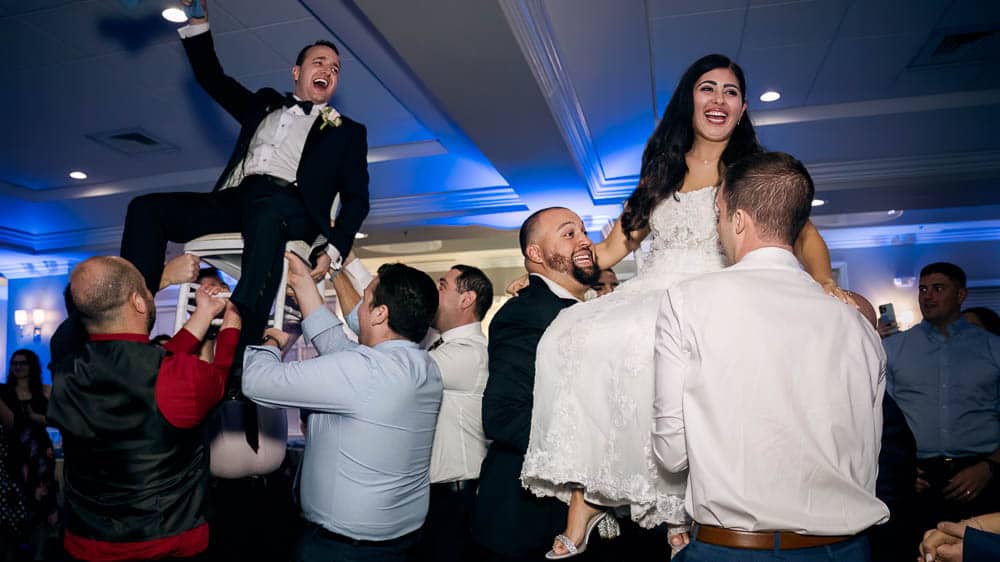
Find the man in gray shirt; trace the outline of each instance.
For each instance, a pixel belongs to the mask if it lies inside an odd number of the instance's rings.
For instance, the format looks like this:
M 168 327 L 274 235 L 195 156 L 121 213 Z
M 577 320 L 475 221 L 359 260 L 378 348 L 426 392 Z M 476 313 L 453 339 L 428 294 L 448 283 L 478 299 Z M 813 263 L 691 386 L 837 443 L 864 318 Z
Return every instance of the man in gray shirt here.
M 323 304 L 323 300 L 309 276 L 309 268 L 296 257 L 288 253 L 290 282 L 303 313 L 302 331 L 322 355 L 306 361 L 282 363 L 280 354 L 289 337 L 276 329 L 268 330 L 263 345 L 247 348 L 242 388 L 249 399 L 263 405 L 299 407 L 310 410 L 302 475 L 301 496 L 303 513 L 310 524 L 301 538 L 294 560 L 405 560 L 416 543 L 429 506 L 429 470 L 434 431 L 443 391 L 439 369 L 428 353 L 418 347 L 434 317 L 438 301 L 436 285 L 428 275 L 402 264 L 385 264 L 365 290 L 360 309 L 360 343 L 353 343 L 345 336 L 340 322 Z

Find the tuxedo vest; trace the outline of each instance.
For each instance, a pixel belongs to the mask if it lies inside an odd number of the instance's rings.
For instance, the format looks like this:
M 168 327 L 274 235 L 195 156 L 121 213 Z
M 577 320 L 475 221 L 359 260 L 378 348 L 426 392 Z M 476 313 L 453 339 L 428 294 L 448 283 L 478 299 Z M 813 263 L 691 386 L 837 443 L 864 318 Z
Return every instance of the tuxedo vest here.
M 160 413 L 155 398 L 155 384 L 165 351 L 145 343 L 126 341 L 89 342 L 80 355 L 56 367 L 52 395 L 47 414 L 48 422 L 61 430 L 65 457 L 65 495 L 67 506 L 67 527 L 74 535 L 102 541 L 119 542 L 145 541 L 179 534 L 204 523 L 203 506 L 207 490 L 208 460 L 200 429 L 181 429 L 171 426 Z

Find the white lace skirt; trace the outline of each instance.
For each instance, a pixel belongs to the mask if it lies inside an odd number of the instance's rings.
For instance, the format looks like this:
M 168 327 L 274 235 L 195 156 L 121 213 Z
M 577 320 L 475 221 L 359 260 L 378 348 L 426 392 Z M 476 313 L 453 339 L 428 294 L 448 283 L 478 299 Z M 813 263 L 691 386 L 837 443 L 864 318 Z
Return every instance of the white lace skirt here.
M 521 476 L 523 486 L 538 496 L 554 496 L 568 503 L 573 487 L 584 486 L 586 500 L 604 506 L 630 505 L 632 519 L 647 529 L 662 523 L 681 524 L 688 522 L 683 503 L 687 475 L 668 473 L 657 463 L 651 447 L 654 337 L 659 306 L 666 287 L 689 276 L 676 274 L 654 279 L 637 278 L 625 284 L 615 293 L 567 308 L 551 324 L 538 345 L 531 434 Z

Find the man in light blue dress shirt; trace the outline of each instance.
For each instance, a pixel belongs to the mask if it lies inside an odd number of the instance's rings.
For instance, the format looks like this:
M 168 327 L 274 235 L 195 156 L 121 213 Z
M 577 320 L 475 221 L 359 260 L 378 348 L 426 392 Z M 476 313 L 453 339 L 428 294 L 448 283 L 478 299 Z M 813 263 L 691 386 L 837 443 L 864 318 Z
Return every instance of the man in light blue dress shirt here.
M 918 301 L 924 320 L 909 330 L 886 338 L 883 343 L 887 354 L 888 390 L 903 412 L 916 440 L 919 475 L 916 483 L 918 508 L 914 511 L 916 530 L 923 532 L 943 520 L 955 521 L 969 516 L 999 510 L 1000 488 L 997 483 L 1000 454 L 1000 338 L 966 321 L 959 311 L 967 293 L 965 272 L 956 265 L 942 262 L 925 266 L 920 273 Z
M 247 349 L 242 386 L 245 395 L 259 404 L 310 409 L 302 475 L 301 502 L 305 518 L 311 523 L 301 538 L 294 561 L 347 560 L 405 561 L 416 542 L 429 506 L 429 470 L 434 432 L 443 389 L 438 367 L 427 352 L 418 347 L 434 317 L 438 302 L 436 285 L 428 275 L 402 264 L 385 264 L 366 289 L 360 308 L 360 343 L 352 343 L 344 334 L 340 321 L 326 307 L 309 274 L 309 268 L 296 257 L 286 253 L 289 264 L 289 280 L 304 315 L 303 332 L 322 355 L 306 361 L 282 363 L 280 354 L 289 337 L 279 330 L 269 329 L 263 345 Z

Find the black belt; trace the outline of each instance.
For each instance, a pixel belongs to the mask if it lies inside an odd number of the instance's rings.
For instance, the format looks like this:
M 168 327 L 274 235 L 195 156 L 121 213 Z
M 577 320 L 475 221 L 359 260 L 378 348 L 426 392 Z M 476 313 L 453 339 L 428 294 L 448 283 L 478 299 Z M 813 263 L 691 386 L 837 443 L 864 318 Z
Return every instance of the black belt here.
M 419 529 L 395 538 L 381 541 L 355 539 L 329 530 L 315 523 L 311 523 L 315 528 L 319 536 L 325 539 L 353 546 L 391 546 L 397 544 L 406 542 L 417 537 L 420 532 Z
M 253 174 L 245 178 L 244 182 L 252 178 L 259 178 L 281 188 L 291 189 L 296 187 L 296 182 L 290 182 L 281 178 L 264 174 Z
M 468 479 L 466 480 L 461 480 L 448 482 L 432 483 L 431 488 L 435 487 L 457 493 L 470 489 L 475 490 L 478 485 L 479 479 Z

